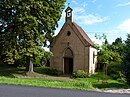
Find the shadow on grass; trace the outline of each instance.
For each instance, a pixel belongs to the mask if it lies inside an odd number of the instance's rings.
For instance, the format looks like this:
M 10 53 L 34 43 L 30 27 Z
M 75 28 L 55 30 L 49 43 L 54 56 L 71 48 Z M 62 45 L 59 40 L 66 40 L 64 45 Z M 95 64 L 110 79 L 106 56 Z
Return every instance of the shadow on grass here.
M 19 69 L 15 68 L 11 69 L 8 68 L 4 70 L 0 70 L 0 76 L 6 77 L 15 78 L 16 76 L 14 75 L 19 74 L 23 74 L 25 71 L 23 69 Z
M 27 76 L 40 76 L 45 75 L 56 76 L 60 76 L 62 73 L 54 69 L 50 69 L 49 67 L 35 67 L 34 70 L 34 72 L 30 73 L 25 71 L 25 69 L 21 68 L 1 68 L 0 71 L 0 76 L 7 77 L 16 78 L 14 77 Z
M 127 84 L 115 83 L 100 83 L 92 85 L 96 88 L 102 89 L 105 88 L 130 88 L 130 86 L 126 85 Z
M 104 79 L 104 73 L 102 72 L 97 72 L 91 76 L 92 79 L 99 80 Z M 105 79 L 110 79 L 112 78 L 108 76 L 107 75 Z
M 50 69 L 49 67 L 45 67 L 43 68 L 36 68 L 35 67 L 34 72 L 41 74 L 54 76 L 58 76 L 62 75 L 62 72 L 58 71 L 55 69 Z

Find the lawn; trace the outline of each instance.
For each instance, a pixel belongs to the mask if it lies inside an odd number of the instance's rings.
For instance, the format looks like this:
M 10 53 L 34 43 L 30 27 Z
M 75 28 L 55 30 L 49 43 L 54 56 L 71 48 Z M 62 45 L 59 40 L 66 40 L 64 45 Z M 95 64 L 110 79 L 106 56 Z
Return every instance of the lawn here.
M 99 72 L 96 73 L 90 77 L 86 78 L 72 78 L 60 76 L 52 76 L 52 73 L 54 73 L 54 71 L 50 71 L 49 75 L 46 73 L 50 70 L 49 69 L 41 68 L 37 69 L 36 69 L 34 73 L 27 73 L 22 70 L 6 70 L 0 71 L 0 84 L 14 84 L 19 85 L 36 86 L 44 87 L 61 88 L 70 88 L 77 89 L 88 90 L 93 89 L 93 90 L 98 88 L 102 89 L 107 88 L 129 88 L 129 86 L 124 83 L 111 79 L 113 78 L 107 77 L 107 83 L 103 83 L 104 79 L 103 78 L 103 74 Z M 23 77 L 25 78 L 22 78 Z

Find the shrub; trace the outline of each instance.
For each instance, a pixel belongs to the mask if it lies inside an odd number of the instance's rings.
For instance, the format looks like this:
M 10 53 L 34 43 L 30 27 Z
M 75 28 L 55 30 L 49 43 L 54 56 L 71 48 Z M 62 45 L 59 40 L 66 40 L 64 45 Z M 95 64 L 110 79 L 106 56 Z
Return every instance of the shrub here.
M 73 72 L 73 76 L 76 78 L 85 78 L 89 75 L 84 71 L 82 70 L 77 70 L 74 74 Z
M 126 80 L 129 85 L 130 85 L 130 73 L 125 75 L 126 76 Z
M 63 73 L 55 69 L 50 69 L 50 73 L 49 71 L 48 74 L 54 76 L 58 76 L 62 74 Z
M 130 61 L 128 62 L 129 61 L 124 61 L 122 65 L 122 67 L 125 73 L 125 77 L 128 84 L 130 85 Z
M 62 74 L 63 73 L 55 69 L 45 68 L 42 72 L 42 73 L 53 76 L 58 76 Z
M 123 71 L 120 65 L 121 64 L 115 63 L 111 63 L 108 67 L 107 72 L 108 70 L 107 74 L 112 77 L 112 78 L 117 80 L 120 81 L 125 82 L 125 76 Z

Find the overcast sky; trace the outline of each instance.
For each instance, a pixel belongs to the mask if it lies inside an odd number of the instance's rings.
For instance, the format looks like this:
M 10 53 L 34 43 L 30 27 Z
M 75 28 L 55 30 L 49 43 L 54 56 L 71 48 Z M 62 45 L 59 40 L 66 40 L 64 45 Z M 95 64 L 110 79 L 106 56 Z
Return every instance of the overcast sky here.
M 102 35 L 103 33 L 108 36 L 107 37 L 107 38 L 110 43 L 114 41 L 117 37 L 121 37 L 124 40 L 126 40 L 127 33 L 130 33 L 130 0 L 67 0 L 66 5 L 66 9 L 68 5 L 69 2 L 71 4 L 69 5 L 73 10 L 73 21 L 75 22 L 84 29 L 84 30 L 89 36 L 93 41 L 95 41 L 94 37 L 96 33 L 97 34 Z M 61 18 L 59 22 L 59 26 L 55 32 L 56 33 L 58 33 L 62 26 L 65 21 L 65 13 L 64 10 Z

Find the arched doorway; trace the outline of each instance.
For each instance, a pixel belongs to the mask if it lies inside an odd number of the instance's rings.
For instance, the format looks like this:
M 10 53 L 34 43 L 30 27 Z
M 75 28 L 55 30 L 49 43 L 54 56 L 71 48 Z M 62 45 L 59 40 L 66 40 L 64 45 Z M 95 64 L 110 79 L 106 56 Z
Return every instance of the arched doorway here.
M 67 74 L 72 74 L 73 72 L 73 53 L 71 49 L 69 48 L 67 48 L 64 53 L 64 73 Z

